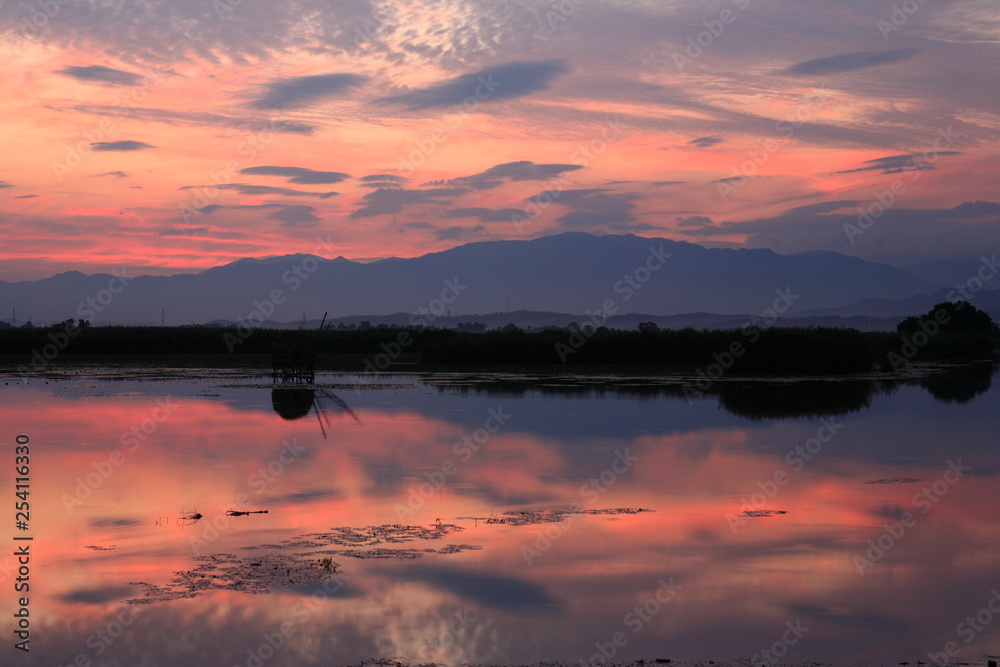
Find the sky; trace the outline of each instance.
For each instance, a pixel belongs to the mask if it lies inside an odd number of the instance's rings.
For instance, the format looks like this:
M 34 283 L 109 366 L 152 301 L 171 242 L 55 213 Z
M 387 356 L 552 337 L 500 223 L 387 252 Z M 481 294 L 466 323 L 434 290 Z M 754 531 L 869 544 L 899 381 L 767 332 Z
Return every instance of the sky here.
M 195 272 L 242 258 L 304 253 L 361 260 L 417 256 L 469 242 L 533 238 L 570 231 L 663 237 L 715 246 L 770 248 L 782 254 L 826 250 L 900 266 L 946 259 L 976 260 L 999 246 L 1000 20 L 994 0 L 717 0 L 426 0 L 422 2 L 208 0 L 21 0 L 0 3 L 0 281 L 34 280 L 72 269 L 94 274 L 120 268 L 155 275 Z

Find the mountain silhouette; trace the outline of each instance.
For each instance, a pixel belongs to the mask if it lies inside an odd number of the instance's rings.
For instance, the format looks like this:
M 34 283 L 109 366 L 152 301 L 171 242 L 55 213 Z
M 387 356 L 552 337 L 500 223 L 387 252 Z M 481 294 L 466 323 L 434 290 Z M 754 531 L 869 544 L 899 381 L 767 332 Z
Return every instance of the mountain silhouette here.
M 267 319 L 290 323 L 328 311 L 333 319 L 350 315 L 381 315 L 425 312 L 424 324 L 441 315 L 520 310 L 582 314 L 611 306 L 615 314 L 677 315 L 685 313 L 758 314 L 773 306 L 780 292 L 794 296 L 787 313 L 830 311 L 864 300 L 895 300 L 926 294 L 945 285 L 924 281 L 900 269 L 831 252 L 783 255 L 764 249 L 709 249 L 696 244 L 639 236 L 566 233 L 529 240 L 477 242 L 410 259 L 395 258 L 365 263 L 300 254 L 260 259 L 246 258 L 194 274 L 167 276 L 135 276 L 125 282 L 110 274 L 86 275 L 72 271 L 34 282 L 0 283 L 0 305 L 40 324 L 74 318 L 90 319 L 93 324 L 159 323 L 163 312 L 169 324 L 205 323 L 212 320 Z

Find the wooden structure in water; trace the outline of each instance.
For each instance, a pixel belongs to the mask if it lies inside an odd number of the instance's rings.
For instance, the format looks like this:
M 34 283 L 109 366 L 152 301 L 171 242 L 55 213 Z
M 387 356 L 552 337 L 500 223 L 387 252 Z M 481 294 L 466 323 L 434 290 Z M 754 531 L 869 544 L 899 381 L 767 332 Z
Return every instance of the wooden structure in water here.
M 314 383 L 319 341 L 319 333 L 314 337 L 305 331 L 296 331 L 287 333 L 274 343 L 272 351 L 272 379 L 275 381 L 301 383 Z M 325 312 L 319 331 L 323 330 L 327 314 Z

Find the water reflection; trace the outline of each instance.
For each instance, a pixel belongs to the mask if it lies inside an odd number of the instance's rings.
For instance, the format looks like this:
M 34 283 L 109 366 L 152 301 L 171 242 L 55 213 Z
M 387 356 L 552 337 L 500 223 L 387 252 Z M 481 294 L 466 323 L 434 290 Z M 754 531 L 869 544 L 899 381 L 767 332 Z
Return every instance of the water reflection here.
M 425 379 L 442 393 L 479 394 L 500 397 L 523 397 L 530 394 L 549 396 L 616 396 L 653 399 L 662 397 L 687 401 L 716 398 L 719 406 L 734 415 L 751 420 L 785 419 L 845 415 L 868 409 L 874 396 L 889 395 L 905 386 L 922 386 L 936 399 L 943 402 L 965 403 L 990 390 L 992 381 L 1000 366 L 990 363 L 941 367 L 928 374 L 905 379 L 885 376 L 868 378 L 780 379 L 771 380 L 759 378 L 717 380 L 704 386 L 672 378 L 630 378 L 571 376 L 555 377 L 522 375 L 465 375 L 429 376 Z
M 186 511 L 181 509 L 181 513 L 177 520 L 177 524 L 180 526 L 186 526 L 193 525 L 205 517 L 202 514 L 196 510 Z
M 328 389 L 322 388 L 317 389 L 313 386 L 294 383 L 288 384 L 275 384 L 271 390 L 271 402 L 273 409 L 281 418 L 289 421 L 303 418 L 314 412 L 325 440 L 331 421 L 330 413 L 342 413 L 350 416 L 356 422 L 358 418 L 345 401 Z
M 957 637 L 955 626 L 988 602 L 1000 565 L 1000 543 L 994 499 L 1000 458 L 994 443 L 1000 395 L 979 372 L 946 387 L 917 380 L 889 384 L 832 382 L 721 383 L 709 400 L 693 402 L 640 378 L 618 388 L 579 377 L 538 385 L 445 375 L 350 392 L 350 409 L 323 393 L 332 387 L 287 387 L 214 381 L 128 382 L 72 381 L 0 387 L 0 421 L 32 438 L 37 474 L 33 479 L 32 610 L 38 642 L 23 665 L 72 664 L 80 654 L 95 664 L 160 664 L 293 665 L 348 664 L 375 657 L 458 664 L 588 660 L 619 631 L 629 640 L 616 648 L 616 660 L 748 658 L 779 640 L 788 622 L 810 628 L 786 657 L 867 664 L 923 660 Z M 991 634 L 983 633 L 962 647 L 961 660 L 976 663 L 998 649 Z M 326 415 L 339 416 L 336 447 L 307 418 L 319 403 Z M 475 521 L 461 518 L 547 516 L 575 505 L 583 511 L 551 521 Z M 972 470 L 954 483 L 939 483 L 957 461 Z M 347 397 L 349 377 L 318 377 Z M 781 516 L 743 516 L 746 506 L 785 511 Z M 177 525 L 180 507 L 203 516 L 196 523 Z M 14 558 L 0 558 L 0 576 L 11 579 Z M 664 583 L 676 585 L 676 596 L 657 600 Z M 894 527 L 906 511 L 917 519 L 913 527 Z M 149 421 L 164 403 L 172 409 L 167 419 Z M 613 508 L 647 508 L 649 512 L 597 513 Z M 11 488 L 11 470 L 0 467 L 0 481 Z M 858 556 L 873 563 L 859 573 Z M 267 510 L 249 517 L 230 513 Z
M 732 381 L 719 384 L 715 391 L 720 406 L 735 415 L 752 420 L 762 420 L 843 415 L 861 411 L 870 407 L 874 395 L 891 393 L 896 387 L 892 384 L 876 381 L 802 381 L 769 383 Z
M 919 384 L 928 390 L 938 401 L 960 403 L 968 403 L 976 397 L 986 393 L 991 388 L 992 380 L 999 367 L 995 365 L 986 363 L 963 365 L 952 367 L 945 372 L 928 376 L 919 380 Z

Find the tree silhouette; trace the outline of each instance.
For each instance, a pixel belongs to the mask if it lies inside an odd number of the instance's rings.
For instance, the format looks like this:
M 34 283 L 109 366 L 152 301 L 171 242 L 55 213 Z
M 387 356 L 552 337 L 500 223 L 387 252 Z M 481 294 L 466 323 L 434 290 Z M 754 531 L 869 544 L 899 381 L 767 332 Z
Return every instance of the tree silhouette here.
M 935 305 L 933 309 L 924 315 L 908 317 L 897 325 L 897 332 L 904 334 L 913 334 L 919 331 L 928 332 L 939 328 L 940 333 L 963 334 L 995 335 L 999 332 L 997 326 L 987 313 L 974 307 L 965 300 L 955 302 L 943 302 Z

